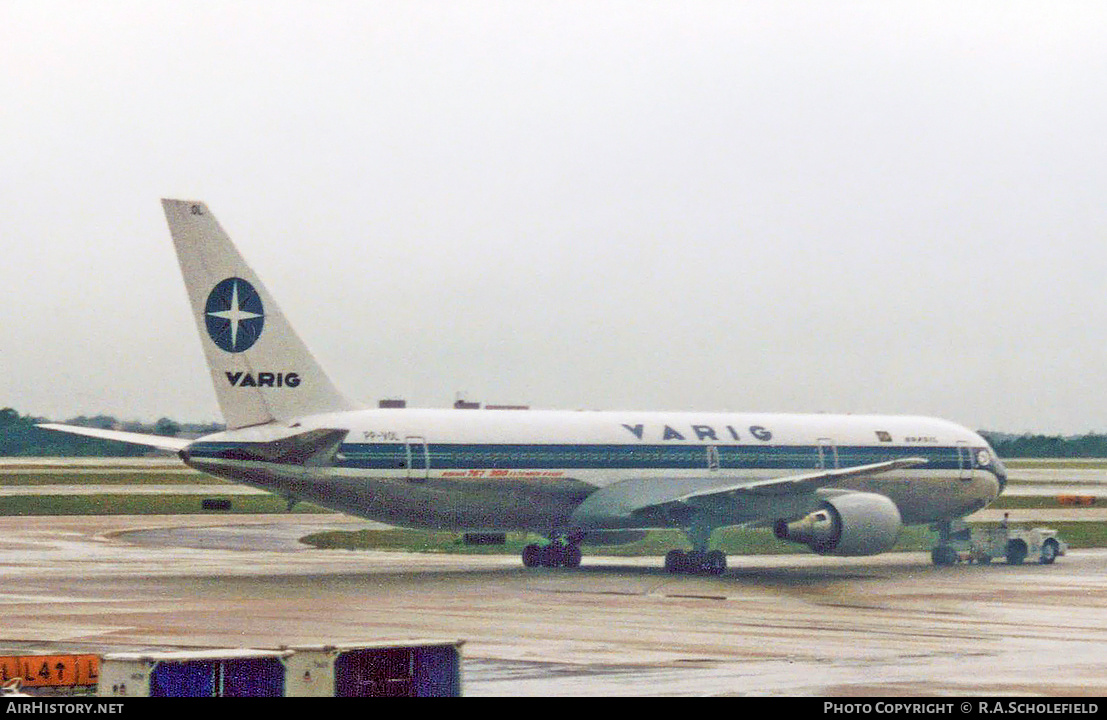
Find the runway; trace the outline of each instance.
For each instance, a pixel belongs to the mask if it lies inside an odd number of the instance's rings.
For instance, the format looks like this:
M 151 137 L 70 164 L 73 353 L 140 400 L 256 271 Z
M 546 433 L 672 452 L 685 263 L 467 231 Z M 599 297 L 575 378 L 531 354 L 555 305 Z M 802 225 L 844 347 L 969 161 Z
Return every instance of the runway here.
M 150 516 L 0 518 L 0 648 L 9 651 L 43 650 L 105 651 L 154 647 L 257 647 L 412 638 L 463 639 L 465 695 L 978 695 L 1103 695 L 1107 689 L 1107 550 L 1074 551 L 1054 565 L 933 567 L 922 552 L 859 559 L 837 559 L 806 555 L 731 557 L 731 570 L 718 579 L 667 575 L 659 558 L 586 558 L 581 570 L 524 569 L 515 556 L 473 556 L 313 550 L 295 542 L 300 534 L 330 527 L 353 528 L 368 524 L 339 516 Z

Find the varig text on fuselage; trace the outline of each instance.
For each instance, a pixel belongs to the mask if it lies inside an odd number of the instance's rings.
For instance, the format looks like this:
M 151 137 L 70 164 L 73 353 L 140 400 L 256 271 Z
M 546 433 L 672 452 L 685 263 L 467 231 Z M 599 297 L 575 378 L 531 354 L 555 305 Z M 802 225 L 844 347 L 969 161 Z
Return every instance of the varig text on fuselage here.
M 639 440 L 646 440 L 659 439 L 663 441 L 679 441 L 692 440 L 696 441 L 733 442 L 742 441 L 742 433 L 732 425 L 725 425 L 720 428 L 710 425 L 696 425 L 675 427 L 668 425 L 648 427 L 644 424 L 625 424 L 621 425 Z M 765 442 L 771 440 L 772 432 L 762 426 L 754 425 L 745 430 L 751 438 Z

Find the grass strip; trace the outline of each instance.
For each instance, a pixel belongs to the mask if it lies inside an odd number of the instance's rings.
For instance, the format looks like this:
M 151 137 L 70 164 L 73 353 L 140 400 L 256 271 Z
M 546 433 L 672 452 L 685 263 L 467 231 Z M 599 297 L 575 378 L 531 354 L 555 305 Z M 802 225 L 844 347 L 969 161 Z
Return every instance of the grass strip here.
M 72 472 L 10 472 L 0 473 L 0 486 L 84 485 L 211 485 L 215 486 L 233 484 L 196 471 L 174 472 L 155 472 L 119 470 L 118 471 Z
M 1004 510 L 1009 509 L 1080 509 L 1076 506 L 1063 504 L 1058 500 L 1058 495 L 1078 495 L 1082 493 L 1058 493 L 1057 495 L 1045 496 L 1010 496 L 1002 495 L 986 509 Z M 1107 498 L 1096 498 L 1092 505 L 1102 507 L 1107 505 Z
M 1009 469 L 1107 469 L 1107 458 L 1021 458 L 1019 459 L 1002 459 L 1003 464 Z
M 0 516 L 76 515 L 138 515 L 161 514 L 274 514 L 287 512 L 287 502 L 282 498 L 272 495 L 219 496 L 217 491 L 210 496 L 161 494 L 155 495 L 119 495 L 109 494 L 87 495 L 53 495 L 19 496 L 0 498 Z M 230 510 L 206 510 L 202 507 L 203 499 L 227 499 L 230 503 Z M 326 513 L 330 511 L 308 503 L 296 503 L 292 513 Z

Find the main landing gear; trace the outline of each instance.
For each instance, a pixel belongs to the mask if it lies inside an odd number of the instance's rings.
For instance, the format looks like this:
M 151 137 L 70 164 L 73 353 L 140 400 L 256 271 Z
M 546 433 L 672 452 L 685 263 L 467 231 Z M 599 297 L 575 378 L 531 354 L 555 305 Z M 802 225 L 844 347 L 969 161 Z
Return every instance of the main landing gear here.
M 674 549 L 666 554 L 664 565 L 666 571 L 676 574 L 708 575 L 721 576 L 727 569 L 726 554 L 719 550 L 707 550 L 710 537 L 715 527 L 706 525 L 694 525 L 686 531 L 695 549 L 688 551 Z M 526 546 L 522 552 L 522 560 L 525 567 L 530 568 L 542 567 L 551 568 L 579 568 L 583 554 L 579 548 L 584 534 L 554 535 L 547 545 L 531 544 Z
M 693 550 L 687 553 L 681 550 L 672 550 L 665 556 L 665 569 L 671 573 L 711 575 L 721 575 L 726 569 L 726 557 L 724 553 L 718 550 L 706 552 Z
M 535 544 L 527 545 L 522 552 L 522 558 L 524 566 L 529 568 L 538 567 L 556 568 L 557 567 L 576 568 L 580 566 L 582 557 L 579 540 L 556 537 L 546 547 Z
M 708 551 L 710 537 L 715 528 L 709 521 L 701 519 L 694 522 L 686 531 L 694 549 L 688 552 L 676 549 L 666 554 L 665 561 L 665 568 L 668 572 L 676 574 L 720 575 L 724 573 L 727 567 L 726 556 L 721 550 Z

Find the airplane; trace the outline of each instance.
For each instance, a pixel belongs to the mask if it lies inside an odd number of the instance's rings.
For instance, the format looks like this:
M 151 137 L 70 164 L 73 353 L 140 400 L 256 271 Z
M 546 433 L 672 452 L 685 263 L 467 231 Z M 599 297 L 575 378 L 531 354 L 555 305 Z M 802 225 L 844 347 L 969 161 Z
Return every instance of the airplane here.
M 717 575 L 726 571 L 727 556 L 710 544 L 715 529 L 731 526 L 773 527 L 775 536 L 826 555 L 859 556 L 889 551 L 904 525 L 934 524 L 941 534 L 931 558 L 939 566 L 957 561 L 949 542 L 955 522 L 995 500 L 1007 485 L 1006 468 L 979 434 L 947 420 L 911 416 L 684 412 L 492 410 L 365 408 L 347 398 L 335 387 L 206 205 L 199 201 L 163 199 L 162 203 L 227 430 L 192 440 L 48 423 L 43 428 L 172 450 L 192 469 L 282 495 L 291 503 L 302 500 L 356 516 L 399 526 L 485 533 L 530 532 L 549 538 L 522 550 L 525 567 L 579 567 L 583 545 L 633 541 L 656 527 L 683 530 L 693 550 L 670 550 L 664 562 L 669 572 Z

